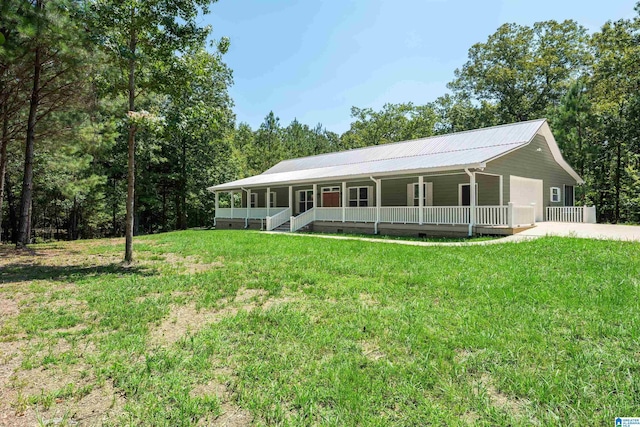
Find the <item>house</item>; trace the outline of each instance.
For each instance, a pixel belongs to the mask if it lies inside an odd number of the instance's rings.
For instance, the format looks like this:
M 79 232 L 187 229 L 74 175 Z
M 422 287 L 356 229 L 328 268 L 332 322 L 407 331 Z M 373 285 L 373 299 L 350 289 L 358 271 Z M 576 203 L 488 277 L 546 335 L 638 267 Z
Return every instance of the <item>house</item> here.
M 584 182 L 563 158 L 546 120 L 542 119 L 407 141 L 282 161 L 262 174 L 209 187 L 216 197 L 215 223 L 217 228 L 246 228 L 295 231 L 305 227 L 324 232 L 378 233 L 394 235 L 428 235 L 463 236 L 475 234 L 510 234 L 543 220 L 595 222 L 595 208 L 574 207 L 576 186 Z M 223 191 L 232 194 L 230 207 L 219 208 L 219 195 Z

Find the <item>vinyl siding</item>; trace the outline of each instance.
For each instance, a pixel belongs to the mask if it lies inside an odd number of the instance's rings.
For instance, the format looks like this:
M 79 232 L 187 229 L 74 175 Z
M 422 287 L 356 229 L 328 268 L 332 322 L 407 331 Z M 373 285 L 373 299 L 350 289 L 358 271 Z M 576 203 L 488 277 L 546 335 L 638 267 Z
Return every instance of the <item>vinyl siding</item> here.
M 504 203 L 509 203 L 510 189 L 509 175 L 513 175 L 528 178 L 543 180 L 543 194 L 544 206 L 564 206 L 564 195 L 562 195 L 561 201 L 557 203 L 550 203 L 550 187 L 558 187 L 562 189 L 564 185 L 577 185 L 576 181 L 555 161 L 544 137 L 540 135 L 536 135 L 530 144 L 514 151 L 488 163 L 485 172 L 504 176 L 503 185 L 503 191 Z

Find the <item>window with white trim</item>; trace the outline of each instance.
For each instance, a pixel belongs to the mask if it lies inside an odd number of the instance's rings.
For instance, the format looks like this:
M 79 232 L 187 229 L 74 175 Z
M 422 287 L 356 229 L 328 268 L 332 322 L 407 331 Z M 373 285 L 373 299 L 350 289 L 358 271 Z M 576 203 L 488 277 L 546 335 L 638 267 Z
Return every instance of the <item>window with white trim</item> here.
M 270 208 L 273 208 L 277 206 L 276 199 L 276 192 L 270 192 Z
M 369 203 L 370 187 L 349 187 L 349 207 L 368 207 Z
M 419 183 L 413 183 L 408 185 L 408 195 L 407 206 L 419 206 Z M 423 182 L 424 189 L 423 198 L 423 206 L 433 206 L 433 182 Z
M 558 187 L 551 187 L 550 190 L 550 201 L 554 203 L 557 203 L 561 201 L 561 189 Z
M 258 194 L 256 193 L 251 193 L 250 196 L 250 207 L 252 208 L 256 208 L 258 205 Z

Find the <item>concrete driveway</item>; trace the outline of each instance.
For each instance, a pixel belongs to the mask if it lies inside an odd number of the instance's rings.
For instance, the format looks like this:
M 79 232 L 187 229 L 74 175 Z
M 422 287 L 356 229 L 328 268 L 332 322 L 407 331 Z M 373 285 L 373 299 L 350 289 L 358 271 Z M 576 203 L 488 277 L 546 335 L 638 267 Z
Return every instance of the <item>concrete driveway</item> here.
M 607 240 L 617 240 L 640 241 L 640 226 L 623 225 L 603 224 L 570 223 L 552 222 L 541 222 L 536 224 L 536 227 L 529 229 L 517 234 L 516 236 L 544 236 L 549 235 L 570 237 L 587 238 Z

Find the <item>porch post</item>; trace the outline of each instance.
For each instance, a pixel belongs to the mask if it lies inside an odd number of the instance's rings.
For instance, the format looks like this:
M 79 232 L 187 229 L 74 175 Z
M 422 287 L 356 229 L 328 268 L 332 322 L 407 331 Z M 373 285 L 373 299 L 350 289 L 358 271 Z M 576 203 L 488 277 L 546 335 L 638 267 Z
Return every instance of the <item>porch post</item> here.
M 313 203 L 312 208 L 316 208 L 317 200 L 317 184 L 313 184 Z
M 231 218 L 234 218 L 234 192 L 232 191 L 229 192 L 230 196 L 230 204 L 231 214 Z
M 289 197 L 289 203 L 288 203 L 290 211 L 291 211 L 291 215 L 293 215 L 293 187 L 291 186 L 289 186 L 288 199 Z
M 377 228 L 381 218 L 381 179 L 377 179 L 375 182 L 376 186 L 376 229 L 375 231 L 377 235 L 379 233 L 378 232 Z
M 473 228 L 475 224 L 476 198 L 476 193 L 475 189 L 476 185 L 476 181 L 475 172 L 471 172 L 470 177 L 470 214 L 469 229 L 468 233 L 470 237 L 473 235 Z
M 217 191 L 215 194 L 215 213 L 214 217 L 217 216 L 218 211 L 219 207 L 219 194 Z
M 419 225 L 422 225 L 424 221 L 424 178 L 423 176 L 419 176 L 418 180 L 419 192 L 419 216 L 418 214 L 419 221 Z
M 271 202 L 270 187 L 267 187 L 266 192 L 267 190 L 266 197 L 266 207 L 267 217 L 270 216 L 270 206 Z
M 246 224 L 248 224 L 249 216 L 250 218 L 251 200 L 251 191 L 249 188 L 246 192 L 247 196 L 247 203 L 246 201 L 247 206 L 246 219 Z
M 499 205 L 502 206 L 503 206 L 503 201 L 504 197 L 503 190 L 503 175 L 500 175 L 499 178 Z
M 342 222 L 344 223 L 346 219 L 346 209 L 348 201 L 347 188 L 346 183 L 344 180 L 342 183 Z

